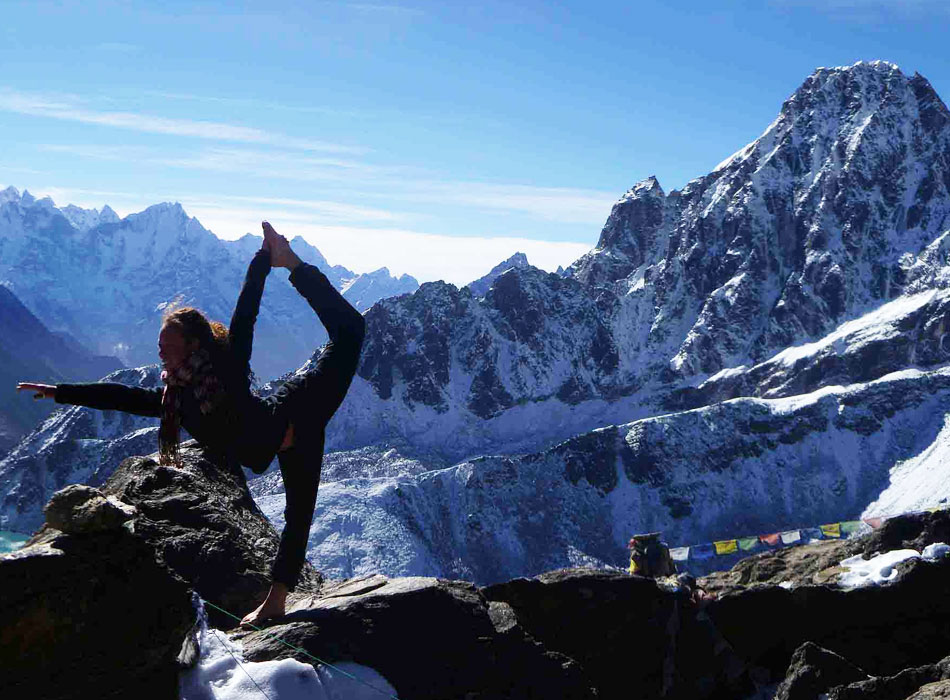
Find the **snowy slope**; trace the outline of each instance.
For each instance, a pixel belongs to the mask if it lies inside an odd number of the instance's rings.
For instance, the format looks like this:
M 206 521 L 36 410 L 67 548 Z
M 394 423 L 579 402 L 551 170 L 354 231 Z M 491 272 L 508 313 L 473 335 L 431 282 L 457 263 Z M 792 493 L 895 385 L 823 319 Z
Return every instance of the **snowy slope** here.
M 308 553 L 316 568 L 333 577 L 344 577 L 378 572 L 390 575 L 439 575 L 487 583 L 575 564 L 623 565 L 630 533 L 661 530 L 669 542 L 687 544 L 856 518 L 877 498 L 875 512 L 906 506 L 925 507 L 950 502 L 950 484 L 939 464 L 949 433 L 943 418 L 950 410 L 950 367 L 930 371 L 904 370 L 862 385 L 827 387 L 810 394 L 778 399 L 737 399 L 699 409 L 645 419 L 580 435 L 542 452 L 524 455 L 483 457 L 426 473 L 345 478 L 322 484 Z M 275 479 L 267 493 L 256 495 L 259 506 L 280 526 L 283 492 Z M 895 462 L 908 466 L 892 471 Z

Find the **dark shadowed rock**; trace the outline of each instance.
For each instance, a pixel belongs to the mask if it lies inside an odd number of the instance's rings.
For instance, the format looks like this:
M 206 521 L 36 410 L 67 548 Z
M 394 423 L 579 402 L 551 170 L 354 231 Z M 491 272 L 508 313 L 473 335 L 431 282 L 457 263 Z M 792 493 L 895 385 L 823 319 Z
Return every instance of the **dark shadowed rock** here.
M 833 686 L 845 684 L 866 678 L 867 674 L 839 655 L 807 641 L 794 652 L 785 680 L 780 685 L 774 700 L 813 700 Z
M 159 561 L 191 586 L 204 598 L 227 610 L 247 612 L 263 600 L 270 585 L 269 569 L 278 545 L 278 534 L 250 496 L 243 471 L 237 468 L 229 469 L 205 454 L 193 440 L 182 444 L 183 468 L 159 466 L 154 455 L 126 459 L 102 488 L 103 493 L 135 506 L 141 514 L 135 530 L 155 551 Z M 306 563 L 300 584 L 301 590 L 316 590 L 322 578 Z M 229 626 L 230 621 L 212 609 L 209 614 L 212 625 Z
M 551 652 L 524 632 L 511 608 L 490 604 L 471 583 L 417 577 L 390 579 L 379 575 L 325 586 L 318 597 L 293 595 L 287 616 L 262 632 L 241 632 L 234 636 L 243 642 L 245 658 L 255 661 L 292 657 L 306 664 L 314 661 L 275 640 L 276 636 L 326 662 L 351 661 L 372 667 L 381 673 L 403 698 L 425 699 L 464 698 L 597 698 L 590 678 L 575 661 L 561 654 Z
M 0 556 L 0 597 L 3 601 L 4 619 L 0 626 L 0 698 L 80 699 L 91 698 L 176 698 L 178 671 L 177 658 L 184 636 L 195 618 L 187 585 L 158 562 L 155 551 L 136 531 L 134 520 L 122 526 L 89 534 L 66 534 L 50 529 L 20 550 Z
M 950 656 L 936 663 L 904 670 L 894 676 L 884 677 L 876 677 L 833 688 L 828 693 L 828 700 L 909 700 L 913 697 L 919 700 L 930 697 L 943 697 L 939 695 L 917 695 L 916 691 L 927 693 L 934 692 L 928 686 L 932 684 L 943 684 L 945 690 L 950 682 Z

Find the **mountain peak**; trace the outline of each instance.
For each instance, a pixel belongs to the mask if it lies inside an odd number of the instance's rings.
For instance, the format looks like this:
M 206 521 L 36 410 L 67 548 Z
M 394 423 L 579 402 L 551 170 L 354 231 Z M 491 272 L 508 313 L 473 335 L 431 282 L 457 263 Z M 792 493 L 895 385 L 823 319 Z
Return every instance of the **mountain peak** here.
M 476 297 L 480 296 L 484 296 L 491 287 L 495 279 L 505 272 L 513 268 L 520 268 L 531 267 L 525 254 L 520 252 L 517 252 L 509 258 L 495 266 L 484 276 L 466 285 Z
M 665 194 L 655 175 L 651 176 L 638 182 L 620 198 L 620 202 L 628 201 L 632 199 L 639 199 L 649 197 L 665 197 Z
M 10 186 L 0 192 L 0 204 L 13 201 L 19 201 L 20 197 L 19 191 L 13 186 Z

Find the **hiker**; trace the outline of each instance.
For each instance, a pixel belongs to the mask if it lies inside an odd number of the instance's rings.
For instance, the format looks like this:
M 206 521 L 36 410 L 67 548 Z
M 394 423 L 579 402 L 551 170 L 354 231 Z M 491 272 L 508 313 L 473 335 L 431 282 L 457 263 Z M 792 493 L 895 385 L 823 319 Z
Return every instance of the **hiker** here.
M 264 243 L 250 263 L 229 327 L 210 321 L 196 308 L 179 308 L 164 315 L 158 341 L 164 388 L 142 388 L 113 383 L 54 384 L 19 383 L 16 389 L 36 391 L 34 398 L 52 398 L 57 402 L 161 418 L 159 433 L 159 464 L 181 466 L 178 449 L 180 425 L 206 449 L 233 464 L 241 463 L 256 473 L 263 473 L 277 455 L 286 495 L 285 524 L 271 572 L 272 584 L 263 603 L 243 618 L 242 624 L 255 624 L 284 614 L 286 594 L 294 589 L 303 565 L 314 511 L 323 456 L 325 426 L 343 400 L 357 367 L 365 328 L 364 318 L 348 303 L 317 268 L 300 260 L 285 238 L 264 221 Z M 266 278 L 273 266 L 290 270 L 290 281 L 312 307 L 330 336 L 314 368 L 293 376 L 270 397 L 262 399 L 250 391 L 250 361 L 253 333 Z
M 660 540 L 661 533 L 656 532 L 634 535 L 627 544 L 631 552 L 630 558 L 629 573 L 646 577 L 657 578 L 674 575 L 676 571 L 667 545 Z

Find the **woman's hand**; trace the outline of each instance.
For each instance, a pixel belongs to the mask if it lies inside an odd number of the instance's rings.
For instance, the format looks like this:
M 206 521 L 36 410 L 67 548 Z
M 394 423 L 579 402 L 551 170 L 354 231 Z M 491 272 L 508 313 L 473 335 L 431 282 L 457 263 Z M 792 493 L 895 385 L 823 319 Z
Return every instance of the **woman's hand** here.
M 34 395 L 34 399 L 47 398 L 55 398 L 56 391 L 56 387 L 52 385 L 32 383 L 18 383 L 16 389 L 19 391 L 24 390 L 38 392 Z
M 284 267 L 292 271 L 301 263 L 300 259 L 291 249 L 289 243 L 285 237 L 277 233 L 269 223 L 265 221 L 262 224 L 264 239 L 264 246 L 270 251 L 271 257 L 271 263 L 273 267 Z

